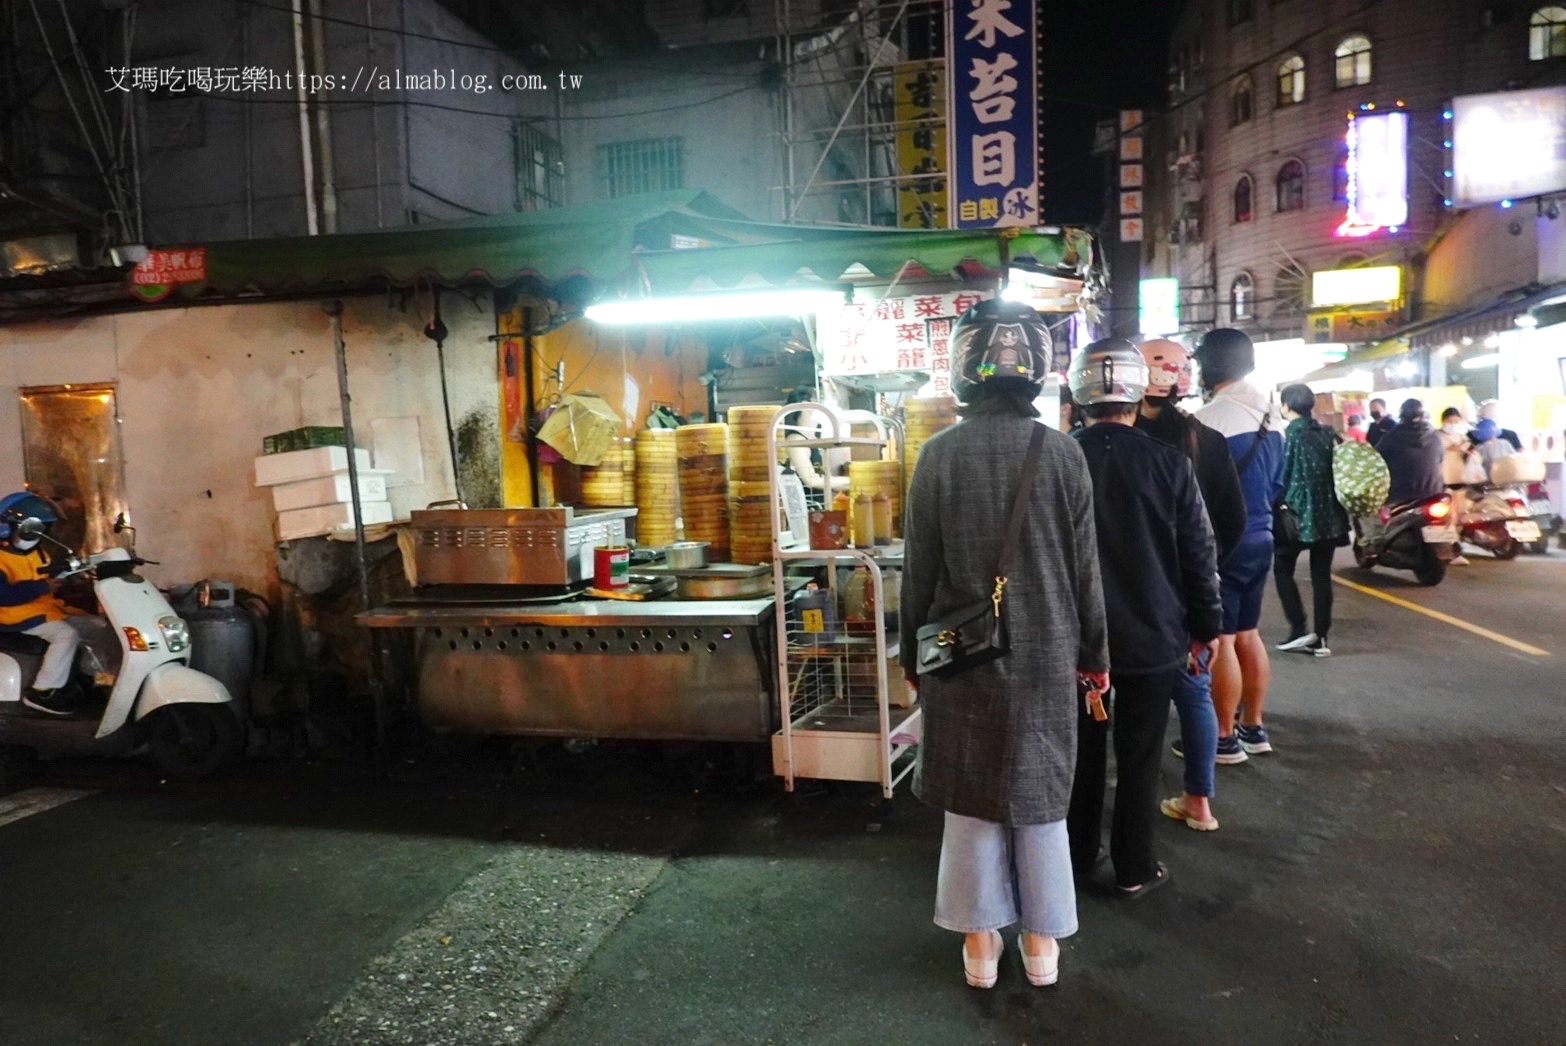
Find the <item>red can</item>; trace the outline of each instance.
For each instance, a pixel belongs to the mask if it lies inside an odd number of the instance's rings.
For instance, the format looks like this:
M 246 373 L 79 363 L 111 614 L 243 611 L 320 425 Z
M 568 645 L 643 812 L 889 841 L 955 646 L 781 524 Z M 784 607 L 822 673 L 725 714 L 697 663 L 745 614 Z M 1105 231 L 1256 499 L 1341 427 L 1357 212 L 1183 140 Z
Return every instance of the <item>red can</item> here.
M 595 549 L 594 587 L 603 590 L 623 588 L 628 585 L 630 550 L 629 546 L 600 546 Z

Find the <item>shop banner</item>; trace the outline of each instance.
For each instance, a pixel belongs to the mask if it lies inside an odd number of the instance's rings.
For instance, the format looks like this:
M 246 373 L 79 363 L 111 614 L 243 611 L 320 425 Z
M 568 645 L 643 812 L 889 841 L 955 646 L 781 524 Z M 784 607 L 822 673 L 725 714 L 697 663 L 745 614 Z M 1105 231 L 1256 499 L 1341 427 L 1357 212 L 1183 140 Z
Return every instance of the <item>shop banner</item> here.
M 1401 310 L 1354 310 L 1340 309 L 1309 312 L 1306 341 L 1315 344 L 1352 344 L 1379 341 L 1394 334 L 1401 325 Z
M 130 289 L 134 295 L 148 302 L 156 302 L 168 296 L 176 285 L 203 282 L 207 279 L 206 260 L 206 247 L 177 249 L 158 249 L 149 251 L 146 257 L 133 268 L 130 275 Z
M 1037 225 L 1040 221 L 1038 144 L 1036 0 L 955 0 L 947 5 L 948 123 L 950 214 L 954 228 L 985 228 Z
M 822 358 L 822 372 L 827 375 L 869 375 L 902 370 L 930 371 L 936 393 L 948 390 L 950 362 L 947 347 L 951 323 L 959 314 L 992 295 L 974 290 L 949 293 L 890 297 L 820 310 L 817 315 L 817 339 Z
M 894 69 L 894 117 L 897 125 L 896 144 L 899 180 L 897 184 L 898 223 L 901 228 L 947 228 L 947 190 L 944 176 L 947 150 L 945 66 L 941 61 L 922 61 L 899 64 Z

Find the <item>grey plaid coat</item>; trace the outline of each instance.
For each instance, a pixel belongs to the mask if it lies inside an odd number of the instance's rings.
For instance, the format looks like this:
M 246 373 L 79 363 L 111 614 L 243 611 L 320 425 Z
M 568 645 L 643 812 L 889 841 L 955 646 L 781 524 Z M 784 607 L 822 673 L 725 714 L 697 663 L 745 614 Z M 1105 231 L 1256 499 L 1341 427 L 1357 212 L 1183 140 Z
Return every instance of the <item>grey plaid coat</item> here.
M 1077 670 L 1108 670 L 1107 633 L 1099 569 L 1091 482 L 1082 450 L 1073 439 L 1048 431 L 1003 599 L 1012 650 L 1005 657 L 949 678 L 924 677 L 919 681 L 924 724 L 913 791 L 924 801 L 957 814 L 1012 825 L 1054 822 L 1066 817 L 1075 766 Z M 900 617 L 902 666 L 913 677 L 917 628 L 989 595 L 1007 514 L 1036 421 L 1015 417 L 972 416 L 928 441 L 919 454 L 904 515 L 906 550 Z

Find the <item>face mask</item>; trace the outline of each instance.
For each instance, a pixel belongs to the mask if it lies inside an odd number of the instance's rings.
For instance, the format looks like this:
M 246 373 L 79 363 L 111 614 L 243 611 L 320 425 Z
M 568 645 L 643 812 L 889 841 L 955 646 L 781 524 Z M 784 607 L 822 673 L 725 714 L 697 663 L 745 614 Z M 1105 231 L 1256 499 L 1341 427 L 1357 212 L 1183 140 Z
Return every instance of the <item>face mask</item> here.
M 1451 435 L 1460 435 L 1464 433 L 1465 427 L 1462 422 L 1455 421 L 1446 423 L 1443 427 L 1443 431 Z
M 15 537 L 10 543 L 12 548 L 19 552 L 26 552 L 31 550 L 39 544 L 40 538 L 29 538 Z
M 1372 420 L 1377 421 L 1381 420 L 1384 415 L 1380 410 L 1371 410 L 1371 416 Z

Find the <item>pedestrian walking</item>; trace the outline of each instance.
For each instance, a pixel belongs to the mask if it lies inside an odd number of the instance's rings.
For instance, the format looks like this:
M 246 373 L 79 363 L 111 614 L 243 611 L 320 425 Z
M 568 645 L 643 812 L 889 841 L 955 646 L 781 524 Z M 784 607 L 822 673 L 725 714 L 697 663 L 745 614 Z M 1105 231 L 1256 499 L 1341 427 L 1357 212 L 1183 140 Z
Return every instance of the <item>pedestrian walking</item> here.
M 1192 367 L 1188 351 L 1179 343 L 1162 338 L 1143 343 L 1140 349 L 1149 368 L 1149 381 L 1135 426 L 1174 447 L 1190 459 L 1215 538 L 1218 560 L 1221 564 L 1241 541 L 1246 527 L 1246 505 L 1224 436 L 1182 411 L 1176 401 L 1192 393 Z M 1163 810 L 1199 830 L 1213 830 L 1218 826 L 1210 805 L 1215 793 L 1215 759 L 1219 725 L 1213 703 L 1210 659 L 1204 656 L 1175 678 L 1174 702 L 1179 721 L 1180 738 L 1173 749 L 1184 761 L 1184 795 L 1164 802 Z
M 1110 835 L 1110 855 L 1119 896 L 1138 897 L 1168 881 L 1168 869 L 1156 859 L 1153 834 L 1157 816 L 1160 754 L 1178 674 L 1213 650 L 1221 621 L 1216 548 L 1192 465 L 1183 453 L 1134 427 L 1148 383 L 1148 368 L 1140 352 L 1126 340 L 1108 339 L 1088 345 L 1073 364 L 1069 379 L 1072 394 L 1087 415 L 1087 427 L 1073 437 L 1081 444 L 1091 476 L 1114 694 L 1112 727 L 1080 707 L 1076 767 L 1068 820 L 1073 868 L 1080 877 L 1092 874 L 1101 848 L 1108 736 L 1112 728 L 1116 765 L 1116 790 Z M 1199 820 L 1176 799 L 1180 818 L 1190 824 Z M 1216 823 L 1191 825 L 1214 829 Z
M 1382 398 L 1371 399 L 1369 405 L 1372 421 L 1367 436 L 1367 442 L 1374 448 L 1384 436 L 1396 427 L 1397 421 L 1388 414 L 1386 402 Z
M 1333 593 L 1331 571 L 1335 550 L 1348 544 L 1349 518 L 1335 496 L 1333 476 L 1333 454 L 1337 439 L 1334 433 L 1313 418 L 1315 394 L 1307 384 L 1290 384 L 1279 395 L 1286 424 L 1282 495 L 1277 518 L 1289 520 L 1291 533 L 1275 535 L 1275 584 L 1289 627 L 1288 637 L 1276 647 L 1280 651 L 1296 651 L 1320 657 L 1331 657 L 1328 635 L 1332 624 Z M 1294 573 L 1301 553 L 1308 555 L 1313 607 L 1313 630 L 1308 630 L 1305 611 Z
M 1220 327 L 1205 334 L 1194 351 L 1203 390 L 1210 400 L 1195 416 L 1225 436 L 1236 466 L 1246 506 L 1247 524 L 1240 544 L 1220 567 L 1223 614 L 1222 634 L 1213 664 L 1213 692 L 1220 733 L 1215 761 L 1225 766 L 1245 762 L 1248 756 L 1273 751 L 1262 716 L 1270 679 L 1270 660 L 1258 630 L 1262 601 L 1274 554 L 1272 507 L 1281 491 L 1283 445 L 1277 413 L 1257 387 L 1246 380 L 1255 367 L 1253 343 L 1241 330 Z M 1241 724 L 1235 727 L 1236 710 L 1241 712 Z
M 1059 940 L 1074 933 L 1078 925 L 1066 820 L 1075 763 L 1078 683 L 1107 688 L 1108 646 L 1089 473 L 1079 444 L 1037 422 L 1036 400 L 1050 364 L 1050 336 L 1039 314 L 1019 303 L 987 300 L 962 314 L 951 333 L 953 391 L 963 406 L 961 423 L 924 443 L 914 470 L 905 517 L 905 562 L 900 625 L 904 637 L 994 600 L 1011 646 L 1004 655 L 950 675 L 919 674 L 919 644 L 905 640 L 900 654 L 905 677 L 920 690 L 924 725 L 913 787 L 917 797 L 946 811 L 934 910 L 936 925 L 964 934 L 964 972 L 969 985 L 986 989 L 995 983 L 1003 945 L 999 930 L 1021 921 L 1019 949 L 1030 984 L 1053 984 L 1059 973 Z

